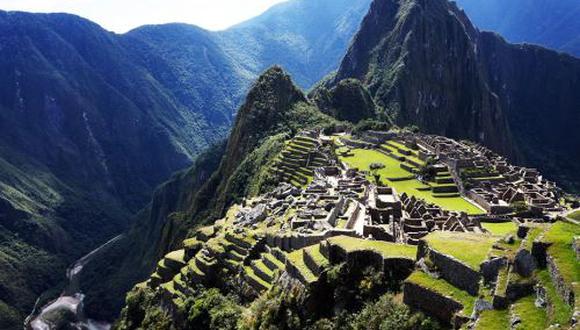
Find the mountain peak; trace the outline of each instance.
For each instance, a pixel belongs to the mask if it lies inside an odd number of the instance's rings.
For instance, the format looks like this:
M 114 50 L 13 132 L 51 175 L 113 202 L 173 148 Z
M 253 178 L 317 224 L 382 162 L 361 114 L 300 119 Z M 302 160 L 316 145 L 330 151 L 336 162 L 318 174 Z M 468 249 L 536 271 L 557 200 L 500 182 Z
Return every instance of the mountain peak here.
M 255 116 L 260 117 L 266 115 L 271 112 L 283 111 L 296 102 L 306 101 L 306 98 L 299 88 L 295 86 L 290 76 L 279 66 L 272 66 L 259 76 L 257 80 L 251 88 L 249 92 L 245 103 L 241 108 L 238 117 L 238 122 L 243 121 L 250 112 Z
M 273 66 L 261 74 L 250 90 L 244 104 L 240 109 L 228 144 L 228 154 L 234 154 L 245 155 L 247 151 L 251 150 L 261 139 L 271 134 L 273 130 L 283 123 L 286 113 L 290 111 L 294 105 L 300 102 L 306 102 L 306 97 L 294 84 L 290 76 L 279 66 Z M 232 166 L 237 163 L 233 162 Z
M 359 79 L 365 84 L 378 106 L 397 114 L 396 120 L 399 125 L 417 124 L 427 132 L 459 138 L 468 138 L 490 145 L 498 151 L 510 154 L 511 145 L 505 141 L 511 141 L 504 114 L 500 111 L 495 94 L 490 90 L 486 82 L 486 72 L 479 66 L 477 50 L 478 33 L 463 13 L 453 4 L 445 0 L 375 0 L 338 71 L 334 83 L 350 78 Z
M 569 89 L 577 86 L 580 61 L 543 48 L 509 44 L 496 34 L 478 31 L 455 3 L 445 0 L 374 0 L 334 79 L 327 84 L 332 87 L 349 78 L 359 79 L 368 90 L 376 104 L 395 116 L 394 121 L 401 126 L 416 124 L 425 132 L 456 138 L 477 141 L 514 160 L 533 167 L 540 163 L 548 175 L 559 175 L 564 167 L 567 173 L 577 173 L 577 163 L 566 158 L 577 147 L 563 146 L 562 141 L 580 141 L 574 128 L 578 119 L 578 95 Z

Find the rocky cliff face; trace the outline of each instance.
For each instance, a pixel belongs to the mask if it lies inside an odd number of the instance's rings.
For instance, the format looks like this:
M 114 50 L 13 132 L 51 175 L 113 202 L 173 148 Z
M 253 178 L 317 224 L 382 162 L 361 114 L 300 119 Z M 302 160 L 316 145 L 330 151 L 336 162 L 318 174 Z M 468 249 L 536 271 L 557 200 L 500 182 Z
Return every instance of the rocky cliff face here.
M 578 96 L 570 90 L 578 87 L 578 60 L 536 47 L 511 46 L 497 36 L 477 31 L 464 14 L 453 4 L 445 0 L 428 1 L 424 0 L 376 0 L 373 4 L 330 86 L 346 78 L 359 78 L 368 88 L 376 103 L 392 113 L 400 125 L 417 124 L 425 131 L 457 138 L 467 138 L 484 144 L 499 152 L 525 164 L 539 166 L 552 178 L 569 178 L 560 183 L 570 188 L 578 181 L 572 165 L 552 166 L 545 162 L 573 155 L 580 137 L 569 128 L 577 123 L 579 117 Z M 541 154 L 549 156 L 539 162 Z
M 489 89 L 484 79 L 484 73 L 477 60 L 476 47 L 473 41 L 477 34 L 465 17 L 446 1 L 375 1 L 372 6 L 341 65 L 336 77 L 336 81 L 351 77 L 360 79 L 367 85 L 376 102 L 397 115 L 397 121 L 402 125 L 415 124 L 430 132 L 453 137 L 466 137 L 492 145 L 497 149 L 506 152 L 510 150 L 510 136 L 505 119 L 499 108 L 498 100 Z
M 480 33 L 479 56 L 482 65 L 487 69 L 488 75 L 487 80 L 489 85 L 499 98 L 502 110 L 506 115 L 510 129 L 513 133 L 514 142 L 525 163 L 543 170 L 552 178 L 565 187 L 578 191 L 580 179 L 580 153 L 580 134 L 577 129 L 580 125 L 580 60 L 571 56 L 559 53 L 536 46 L 524 45 L 513 45 L 506 42 L 497 35 L 490 33 Z

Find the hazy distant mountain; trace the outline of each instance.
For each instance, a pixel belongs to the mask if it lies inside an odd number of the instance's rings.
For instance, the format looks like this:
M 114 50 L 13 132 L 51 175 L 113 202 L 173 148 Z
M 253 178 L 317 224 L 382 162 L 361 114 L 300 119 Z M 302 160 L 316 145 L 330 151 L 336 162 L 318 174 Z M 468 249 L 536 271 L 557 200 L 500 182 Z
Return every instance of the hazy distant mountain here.
M 336 69 L 339 61 L 342 57 L 352 37 L 359 27 L 362 19 L 367 12 L 371 1 L 367 0 L 299 0 L 285 2 L 276 6 L 257 18 L 233 27 L 219 34 L 226 50 L 245 68 L 251 72 L 262 72 L 275 63 L 280 65 L 291 74 L 299 86 L 303 88 L 309 88 L 325 75 Z
M 142 27 L 123 35 L 112 34 L 91 22 L 73 15 L 0 12 L 0 241 L 5 242 L 0 247 L 0 328 L 20 323 L 39 295 L 48 288 L 55 287 L 63 278 L 66 265 L 123 229 L 137 210 L 145 206 L 155 187 L 176 171 L 185 167 L 203 150 L 226 137 L 236 110 L 253 79 L 271 64 L 281 64 L 298 77 L 302 87 L 307 88 L 335 68 L 371 1 L 296 0 L 276 6 L 261 16 L 226 31 L 210 32 L 191 25 L 175 24 Z M 324 19 L 320 19 L 320 10 L 325 10 Z
M 457 0 L 458 5 L 463 8 L 475 25 L 481 29 L 497 32 L 511 42 L 524 42 L 536 44 L 566 52 L 580 57 L 580 1 L 574 0 L 463 0 Z

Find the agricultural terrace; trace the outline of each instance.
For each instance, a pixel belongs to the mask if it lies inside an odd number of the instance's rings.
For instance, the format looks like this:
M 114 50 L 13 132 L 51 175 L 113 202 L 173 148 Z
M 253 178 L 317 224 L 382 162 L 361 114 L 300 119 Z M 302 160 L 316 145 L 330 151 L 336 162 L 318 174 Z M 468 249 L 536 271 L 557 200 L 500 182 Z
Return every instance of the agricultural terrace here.
M 564 280 L 572 285 L 576 294 L 580 296 L 580 262 L 577 261 L 576 256 L 576 252 L 572 246 L 573 244 L 574 237 L 580 235 L 580 226 L 570 222 L 560 221 L 554 224 L 545 232 L 543 240 L 552 244 L 548 249 L 548 254 L 554 258 L 554 260 L 558 267 Z
M 463 305 L 463 315 L 470 315 L 475 303 L 476 298 L 472 296 L 467 292 L 460 289 L 441 279 L 434 278 L 422 271 L 417 270 L 410 275 L 405 282 L 409 282 L 420 286 L 429 290 L 437 293 L 445 297 L 449 297 Z
M 492 233 L 494 235 L 500 236 L 504 236 L 508 234 L 513 234 L 517 231 L 517 227 L 515 223 L 510 221 L 509 222 L 495 223 L 481 223 L 482 227 L 486 229 Z
M 578 211 L 572 212 L 572 213 L 568 215 L 568 218 L 575 220 L 580 221 L 580 210 L 576 210 Z
M 372 163 L 380 163 L 386 166 L 377 171 L 383 182 L 392 187 L 400 194 L 404 193 L 437 205 L 443 209 L 451 211 L 461 211 L 471 215 L 486 213 L 474 204 L 461 197 L 439 197 L 435 196 L 428 186 L 415 179 L 413 174 L 401 168 L 401 162 L 380 152 L 375 150 L 359 149 L 353 149 L 350 156 L 339 156 L 340 160 L 347 164 L 350 168 L 357 168 L 362 171 L 369 171 L 369 168 Z
M 486 235 L 482 234 L 466 233 L 437 231 L 429 234 L 425 238 L 430 248 L 444 254 L 449 255 L 463 262 L 475 270 L 479 270 L 480 264 L 486 260 L 493 245 L 498 240 L 497 236 Z
M 328 239 L 328 242 L 332 245 L 340 246 L 343 249 L 348 253 L 349 252 L 364 250 L 368 250 L 376 252 L 380 254 L 385 258 L 394 258 L 399 257 L 412 259 L 416 259 L 417 250 L 416 246 L 404 244 L 399 244 L 383 241 L 366 240 L 347 236 L 339 236 Z

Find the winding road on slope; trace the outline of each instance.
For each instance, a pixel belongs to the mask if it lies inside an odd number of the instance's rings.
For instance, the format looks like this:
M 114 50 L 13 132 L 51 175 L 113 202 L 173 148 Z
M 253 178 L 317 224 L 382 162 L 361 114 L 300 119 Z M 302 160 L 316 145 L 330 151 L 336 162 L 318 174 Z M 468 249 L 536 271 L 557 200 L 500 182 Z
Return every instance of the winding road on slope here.
M 74 325 L 79 329 L 98 330 L 109 330 L 111 325 L 107 323 L 88 319 L 84 316 L 83 309 L 83 302 L 84 296 L 80 291 L 80 274 L 85 266 L 97 255 L 123 238 L 123 234 L 115 237 L 75 262 L 72 266 L 67 269 L 67 276 L 69 283 L 59 298 L 46 305 L 39 310 L 36 305 L 25 321 L 24 326 L 25 329 L 39 330 L 50 330 L 56 327 L 52 324 L 51 317 L 55 317 L 59 313 L 71 313 L 76 316 L 77 321 Z

